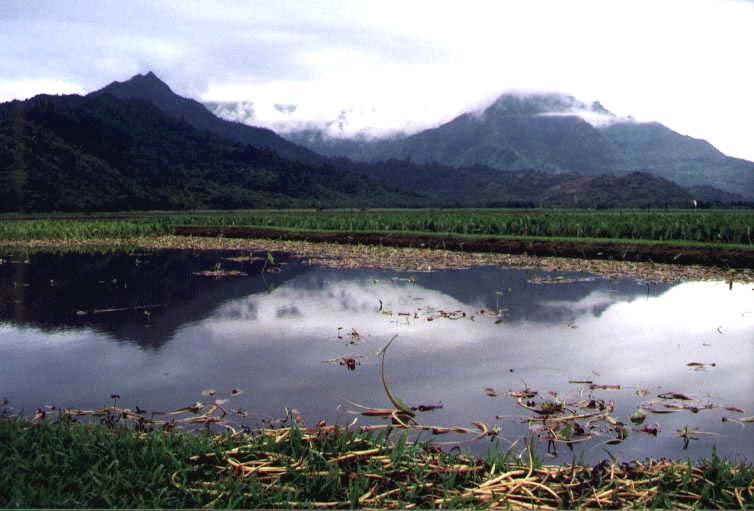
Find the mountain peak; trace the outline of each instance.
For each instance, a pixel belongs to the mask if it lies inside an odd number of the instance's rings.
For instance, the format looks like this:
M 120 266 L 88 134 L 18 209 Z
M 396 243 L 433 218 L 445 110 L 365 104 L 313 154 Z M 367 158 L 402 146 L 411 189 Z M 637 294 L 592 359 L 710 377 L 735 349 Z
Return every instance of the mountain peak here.
M 166 101 L 174 101 L 177 97 L 167 84 L 161 80 L 154 72 L 150 71 L 144 74 L 137 74 L 122 82 L 114 81 L 100 90 L 90 93 L 92 95 L 107 93 L 122 99 L 137 98 L 142 98 L 151 101 L 156 104 Z
M 573 109 L 582 104 L 573 97 L 565 94 L 553 93 L 504 93 L 495 100 L 492 105 L 485 110 L 485 113 L 491 114 L 491 113 L 507 115 L 533 115 L 554 112 L 565 112 Z
M 144 74 L 138 74 L 123 82 L 114 82 L 102 90 L 110 88 L 117 87 L 127 89 L 137 89 L 146 92 L 167 92 L 172 93 L 172 91 L 168 85 L 164 82 L 151 70 Z
M 484 114 L 491 115 L 521 116 L 551 114 L 568 114 L 572 115 L 595 114 L 606 116 L 614 116 L 599 101 L 595 101 L 589 105 L 568 94 L 552 92 L 533 92 L 531 93 L 505 93 L 500 96 L 488 107 L 484 110 Z
M 121 99 L 138 99 L 150 102 L 159 109 L 171 116 L 184 120 L 198 129 L 210 131 L 222 137 L 245 144 L 271 149 L 286 158 L 309 162 L 321 162 L 321 157 L 278 136 L 273 131 L 226 121 L 215 116 L 203 105 L 195 100 L 178 95 L 151 70 L 144 74 L 138 74 L 123 82 L 116 81 L 89 95 L 110 94 Z

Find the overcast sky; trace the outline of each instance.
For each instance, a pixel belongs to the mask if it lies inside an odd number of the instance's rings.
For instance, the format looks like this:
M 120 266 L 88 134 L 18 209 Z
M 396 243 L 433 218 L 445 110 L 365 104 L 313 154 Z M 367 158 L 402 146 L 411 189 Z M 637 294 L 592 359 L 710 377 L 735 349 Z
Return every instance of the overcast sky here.
M 341 110 L 349 110 L 350 127 L 380 133 L 398 129 L 414 130 L 438 124 L 464 111 L 483 106 L 505 90 L 563 91 L 587 101 L 599 100 L 612 112 L 644 121 L 657 120 L 682 133 L 707 139 L 728 154 L 754 160 L 754 2 L 729 0 L 573 1 L 376 1 L 218 1 L 0 0 L 0 101 L 46 93 L 83 93 L 152 69 L 178 93 L 207 101 L 250 101 L 258 123 L 273 125 L 285 120 L 334 119 Z M 275 104 L 299 106 L 294 113 L 277 112 Z

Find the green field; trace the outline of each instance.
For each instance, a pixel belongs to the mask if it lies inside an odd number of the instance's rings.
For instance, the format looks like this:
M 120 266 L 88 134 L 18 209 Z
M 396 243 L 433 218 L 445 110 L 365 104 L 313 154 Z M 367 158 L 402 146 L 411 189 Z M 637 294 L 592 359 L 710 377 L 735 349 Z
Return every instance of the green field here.
M 17 214 L 0 216 L 0 240 L 117 238 L 171 234 L 176 226 L 237 227 L 308 230 L 379 232 L 404 232 L 515 237 L 555 237 L 573 239 L 592 239 L 674 241 L 752 246 L 752 229 L 754 225 L 754 210 L 613 210 L 605 211 L 583 210 L 489 210 L 336 210 L 316 211 L 312 210 L 264 211 L 256 210 L 176 212 L 144 212 L 79 216 L 50 215 L 27 218 Z

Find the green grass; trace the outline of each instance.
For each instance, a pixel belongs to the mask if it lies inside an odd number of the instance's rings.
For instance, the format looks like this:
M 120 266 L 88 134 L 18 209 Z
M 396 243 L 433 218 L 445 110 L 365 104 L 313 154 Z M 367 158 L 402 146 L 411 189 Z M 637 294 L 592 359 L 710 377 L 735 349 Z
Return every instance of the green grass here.
M 386 434 L 362 433 L 329 426 L 307 429 L 295 426 L 236 435 L 202 432 L 140 431 L 133 427 L 84 424 L 65 417 L 55 421 L 31 422 L 14 416 L 0 418 L 0 507 L 141 508 L 224 508 L 403 507 L 414 504 L 420 507 L 485 508 L 508 495 L 503 507 L 526 501 L 563 508 L 633 507 L 676 508 L 681 504 L 701 508 L 754 508 L 754 467 L 750 464 L 712 458 L 695 462 L 650 461 L 618 466 L 546 466 L 536 459 L 522 460 L 493 448 L 484 459 L 432 450 L 425 444 L 408 442 L 404 434 L 390 440 Z M 484 483 L 498 493 L 494 499 L 474 491 Z M 494 482 L 501 473 L 511 473 L 512 479 Z
M 97 215 L 78 220 L 68 220 L 48 215 L 29 221 L 9 221 L 13 216 L 0 217 L 0 240 L 127 238 L 171 234 L 176 226 L 243 227 L 320 231 L 407 232 L 427 234 L 513 237 L 530 239 L 551 238 L 589 241 L 596 240 L 686 242 L 722 245 L 753 246 L 754 210 L 535 210 L 531 211 L 509 210 L 386 210 L 364 211 L 345 210 L 325 211 L 300 210 L 290 211 L 245 211 L 131 212 L 116 220 Z

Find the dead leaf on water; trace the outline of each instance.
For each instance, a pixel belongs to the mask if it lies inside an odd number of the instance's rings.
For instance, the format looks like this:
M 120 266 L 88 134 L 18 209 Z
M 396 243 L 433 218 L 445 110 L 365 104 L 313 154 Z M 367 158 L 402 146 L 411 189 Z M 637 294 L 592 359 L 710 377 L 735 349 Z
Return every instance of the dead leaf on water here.
M 688 396 L 684 394 L 672 392 L 665 392 L 667 393 L 658 394 L 658 397 L 662 399 L 673 399 L 680 400 L 695 401 L 695 399 Z

